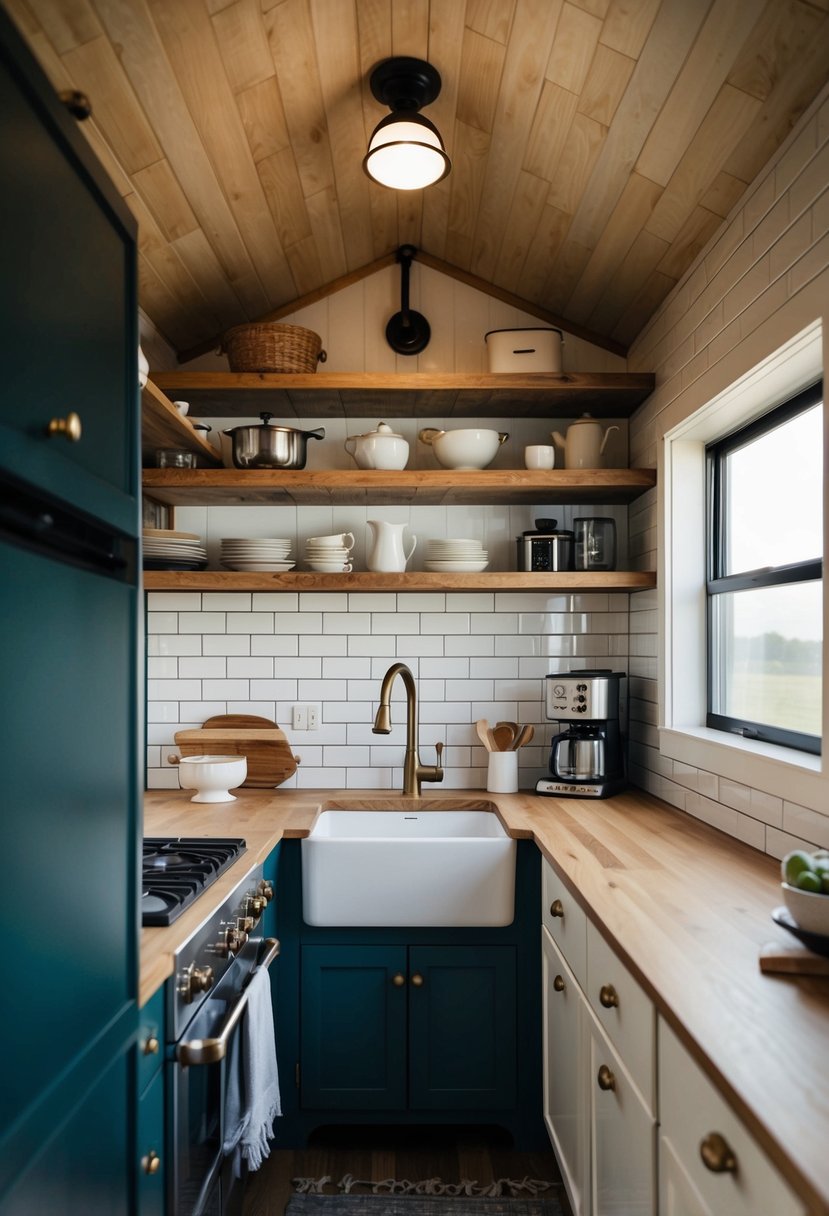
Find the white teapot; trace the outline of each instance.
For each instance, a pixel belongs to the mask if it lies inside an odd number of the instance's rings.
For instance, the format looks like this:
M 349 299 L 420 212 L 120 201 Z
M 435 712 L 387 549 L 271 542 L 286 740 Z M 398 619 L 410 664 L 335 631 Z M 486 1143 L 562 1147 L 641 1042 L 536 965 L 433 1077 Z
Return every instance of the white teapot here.
M 557 432 L 550 433 L 555 445 L 564 452 L 564 464 L 566 469 L 593 469 L 602 467 L 602 457 L 608 439 L 611 433 L 620 429 L 617 425 L 612 425 L 603 430 L 602 425 L 586 413 L 582 418 L 574 422 L 567 428 L 566 437 Z
M 347 438 L 344 444 L 345 449 L 353 458 L 359 468 L 369 469 L 400 470 L 405 468 L 409 457 L 409 444 L 400 434 L 393 432 L 390 426 L 384 422 L 380 422 L 375 431 Z
M 403 542 L 403 531 L 406 525 L 402 523 L 395 523 L 379 520 L 368 520 L 367 525 L 371 532 L 371 540 L 366 560 L 367 570 L 384 573 L 403 572 L 416 547 L 417 537 L 412 535 L 412 545 L 408 553 L 405 552 Z

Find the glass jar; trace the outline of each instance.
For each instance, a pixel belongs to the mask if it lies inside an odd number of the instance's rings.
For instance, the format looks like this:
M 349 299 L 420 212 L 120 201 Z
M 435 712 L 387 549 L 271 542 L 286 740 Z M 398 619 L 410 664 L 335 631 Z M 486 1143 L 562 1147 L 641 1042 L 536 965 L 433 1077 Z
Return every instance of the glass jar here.
M 155 450 L 156 466 L 160 468 L 196 468 L 196 453 L 185 449 L 169 448 Z
M 616 567 L 616 527 L 615 520 L 609 517 L 580 517 L 574 519 L 573 527 L 575 536 L 574 555 L 574 566 L 576 570 L 614 571 Z

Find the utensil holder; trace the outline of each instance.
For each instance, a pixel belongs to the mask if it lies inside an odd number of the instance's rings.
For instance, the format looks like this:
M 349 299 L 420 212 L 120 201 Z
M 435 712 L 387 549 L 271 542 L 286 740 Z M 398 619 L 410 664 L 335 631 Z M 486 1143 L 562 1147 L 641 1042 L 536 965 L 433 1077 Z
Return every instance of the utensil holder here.
M 491 751 L 488 758 L 487 791 L 491 792 L 506 793 L 518 792 L 518 753 L 514 751 Z

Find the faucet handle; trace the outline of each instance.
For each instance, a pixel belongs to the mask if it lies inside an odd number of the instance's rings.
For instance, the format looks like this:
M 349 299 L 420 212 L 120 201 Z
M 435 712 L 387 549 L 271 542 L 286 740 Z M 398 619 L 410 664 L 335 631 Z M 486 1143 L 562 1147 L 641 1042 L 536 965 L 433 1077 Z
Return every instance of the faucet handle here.
M 440 741 L 435 743 L 436 756 L 437 758 L 436 768 L 439 772 L 442 767 L 442 755 L 444 748 L 444 743 Z

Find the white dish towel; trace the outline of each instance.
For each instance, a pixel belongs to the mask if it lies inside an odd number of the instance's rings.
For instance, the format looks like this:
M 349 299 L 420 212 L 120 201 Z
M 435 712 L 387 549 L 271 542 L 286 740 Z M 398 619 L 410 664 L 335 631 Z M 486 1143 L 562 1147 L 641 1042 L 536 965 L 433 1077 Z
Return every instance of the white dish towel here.
M 223 1148 L 225 1155 L 232 1155 L 234 1176 L 241 1177 L 243 1160 L 250 1170 L 257 1170 L 270 1153 L 270 1141 L 273 1137 L 273 1121 L 281 1112 L 270 981 L 267 969 L 253 972 L 247 988 L 247 1007 L 232 1041 L 228 1057 L 225 1103 L 225 1128 Z

